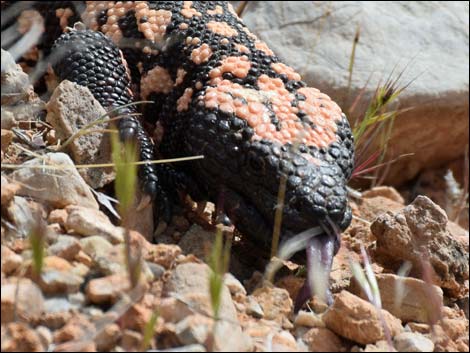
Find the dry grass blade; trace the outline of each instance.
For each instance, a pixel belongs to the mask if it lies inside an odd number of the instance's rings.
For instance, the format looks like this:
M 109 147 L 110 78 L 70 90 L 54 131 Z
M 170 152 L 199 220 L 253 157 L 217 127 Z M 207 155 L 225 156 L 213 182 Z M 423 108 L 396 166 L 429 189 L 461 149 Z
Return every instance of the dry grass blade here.
M 380 294 L 379 287 L 372 269 L 371 263 L 362 243 L 361 246 L 361 256 L 364 263 L 364 267 L 365 275 L 359 263 L 349 259 L 351 271 L 352 271 L 353 275 L 366 295 L 370 303 L 374 305 L 377 311 L 390 351 L 394 351 L 390 330 L 385 320 L 382 310 L 381 296 Z

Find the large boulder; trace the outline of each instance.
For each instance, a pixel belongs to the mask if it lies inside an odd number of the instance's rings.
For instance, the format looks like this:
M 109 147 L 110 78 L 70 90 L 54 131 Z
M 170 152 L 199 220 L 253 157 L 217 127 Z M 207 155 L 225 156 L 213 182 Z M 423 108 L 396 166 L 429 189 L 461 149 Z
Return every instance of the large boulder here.
M 403 158 L 391 166 L 385 182 L 391 184 L 399 184 L 414 177 L 423 168 L 443 165 L 462 156 L 469 138 L 468 100 L 469 88 L 469 51 L 468 2 L 368 2 L 364 1 L 352 2 L 303 1 L 293 2 L 256 1 L 248 3 L 242 17 L 249 28 L 270 46 L 277 55 L 301 74 L 304 81 L 331 96 L 353 120 L 362 115 L 379 82 L 384 83 L 393 71 L 392 78 L 396 78 L 400 72 L 404 70 L 400 83 L 404 84 L 413 81 L 399 97 L 399 109 L 411 109 L 399 115 L 394 124 L 386 160 L 391 160 L 403 154 L 414 153 L 412 157 Z M 351 85 L 348 93 L 349 64 L 357 27 L 361 33 L 356 48 Z M 365 91 L 353 114 L 348 113 L 353 101 L 367 85 Z

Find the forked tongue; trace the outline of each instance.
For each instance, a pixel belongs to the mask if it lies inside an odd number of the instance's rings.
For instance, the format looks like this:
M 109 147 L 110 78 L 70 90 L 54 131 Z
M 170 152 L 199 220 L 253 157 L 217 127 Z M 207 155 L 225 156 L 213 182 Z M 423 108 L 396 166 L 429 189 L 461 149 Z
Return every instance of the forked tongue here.
M 314 295 L 331 306 L 333 300 L 329 286 L 329 275 L 331 270 L 333 259 L 335 246 L 336 236 L 331 234 L 321 233 L 323 234 L 315 236 L 310 239 L 306 249 L 307 261 L 307 277 L 303 286 L 296 297 L 294 311 L 298 312 L 305 302 L 309 300 Z

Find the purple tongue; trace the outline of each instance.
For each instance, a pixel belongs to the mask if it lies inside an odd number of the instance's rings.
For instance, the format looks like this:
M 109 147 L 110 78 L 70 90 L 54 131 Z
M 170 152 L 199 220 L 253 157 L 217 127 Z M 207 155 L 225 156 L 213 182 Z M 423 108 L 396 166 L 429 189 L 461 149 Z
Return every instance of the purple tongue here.
M 306 249 L 307 257 L 307 277 L 303 286 L 299 292 L 295 301 L 294 311 L 298 312 L 305 302 L 314 294 L 324 297 L 328 305 L 331 305 L 333 301 L 329 286 L 329 275 L 331 270 L 334 253 L 335 241 L 335 237 L 324 233 L 314 237 L 310 240 Z M 318 287 L 324 287 L 324 293 L 317 293 L 321 288 Z M 319 274 L 319 278 L 311 278 L 315 274 Z M 317 288 L 311 288 L 315 283 Z

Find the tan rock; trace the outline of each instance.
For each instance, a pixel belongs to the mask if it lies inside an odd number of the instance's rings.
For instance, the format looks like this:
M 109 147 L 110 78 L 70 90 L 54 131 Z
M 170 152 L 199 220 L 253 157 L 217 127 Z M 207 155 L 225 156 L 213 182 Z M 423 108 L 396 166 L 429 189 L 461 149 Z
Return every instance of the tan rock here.
M 69 156 L 63 153 L 48 153 L 40 158 L 35 158 L 23 163 L 24 168 L 20 168 L 11 174 L 11 178 L 19 183 L 21 187 L 16 194 L 31 197 L 36 200 L 40 200 L 54 208 L 62 208 L 68 205 L 79 205 L 89 208 L 98 209 L 99 207 L 89 187 L 78 173 L 72 161 Z M 56 167 L 53 173 L 44 173 L 42 169 L 36 166 L 52 165 Z
M 358 343 L 363 344 L 373 343 L 385 338 L 379 313 L 373 305 L 346 291 L 343 291 L 336 296 L 333 304 L 329 310 L 323 315 L 323 320 L 328 328 L 337 334 Z M 401 321 L 383 309 L 381 313 L 390 332 L 392 337 L 402 331 Z
M 209 336 L 212 334 L 214 321 L 211 319 L 205 316 L 197 314 L 193 314 L 185 318 L 181 321 L 176 324 L 175 329 L 176 334 L 182 345 L 201 344 L 210 346 L 211 343 L 209 339 L 213 338 Z
M 86 294 L 89 301 L 96 304 L 112 303 L 116 302 L 122 294 L 130 288 L 130 284 L 127 275 L 112 275 L 110 276 L 93 279 L 89 282 L 86 288 Z
M 1 151 L 4 152 L 6 151 L 13 139 L 13 135 L 14 136 L 12 131 L 8 130 L 1 129 Z
M 17 184 L 10 181 L 2 175 L 1 178 L 1 206 L 7 206 L 13 199 L 17 192 L 21 187 Z
M 6 284 L 2 283 L 1 296 L 1 320 L 2 324 L 15 321 L 15 312 L 18 319 L 28 322 L 38 319 L 43 313 L 44 309 L 44 298 L 38 286 L 30 280 L 26 278 L 17 279 L 15 278 L 10 278 Z
M 171 267 L 175 262 L 176 258 L 181 254 L 181 250 L 179 246 L 175 245 L 167 244 L 157 244 L 152 246 L 149 252 L 144 256 L 145 260 L 151 262 L 159 264 L 167 269 Z
M 272 349 L 269 351 L 276 352 L 297 352 L 298 348 L 296 340 L 290 332 L 284 330 L 274 334 L 272 337 L 271 343 Z
M 342 352 L 347 351 L 348 345 L 343 342 L 342 339 L 330 330 L 326 328 L 316 327 L 317 328 L 312 328 L 305 333 L 302 337 L 303 340 L 308 346 L 309 351 L 314 352 Z
M 123 228 L 114 226 L 106 215 L 102 212 L 91 208 L 87 208 L 79 206 L 72 205 L 65 208 L 68 214 L 68 215 L 65 225 L 67 232 L 72 233 L 70 232 L 83 236 L 91 236 L 98 235 L 103 237 L 113 244 L 123 243 L 124 239 Z
M 81 251 L 81 245 L 77 239 L 71 236 L 61 235 L 54 244 L 48 247 L 47 253 L 51 255 L 55 255 L 70 261 L 74 260 L 75 256 Z
M 324 328 L 325 324 L 322 320 L 321 316 L 316 314 L 313 312 L 300 310 L 297 314 L 294 321 L 294 325 L 297 327 L 302 326 L 310 328 Z
M 121 329 L 116 323 L 112 323 L 105 326 L 97 335 L 95 339 L 96 348 L 100 351 L 109 351 L 114 348 L 117 343 L 121 337 Z
M 13 273 L 22 263 L 23 262 L 23 258 L 8 248 L 7 246 L 1 245 L 1 266 L 2 272 L 3 272 L 8 275 Z
M 44 351 L 46 347 L 44 347 L 40 338 L 38 334 L 31 328 L 27 324 L 23 323 L 10 323 L 3 327 L 2 325 L 1 350 L 3 352 L 40 352 Z
M 402 332 L 394 338 L 394 345 L 398 352 L 434 352 L 434 344 L 431 340 L 420 334 L 409 332 Z
M 395 270 L 406 260 L 411 262 L 413 266 L 411 275 L 418 278 L 422 278 L 423 272 L 428 271 L 423 266 L 429 261 L 436 275 L 432 279 L 435 284 L 443 288 L 449 296 L 458 298 L 464 296 L 468 290 L 465 281 L 469 279 L 469 257 L 468 250 L 451 236 L 447 230 L 448 219 L 444 211 L 427 197 L 418 196 L 413 203 L 395 214 L 388 212 L 377 218 L 370 227 L 377 240 L 375 259 L 388 268 Z
M 130 307 L 127 311 L 120 319 L 121 327 L 124 328 L 142 332 L 150 320 L 152 316 L 153 312 L 150 308 L 141 303 L 136 303 Z
M 172 272 L 163 289 L 163 295 L 166 297 L 173 297 L 179 299 L 196 312 L 210 317 L 214 316 L 211 303 L 210 294 L 209 283 L 211 271 L 206 264 L 184 263 L 177 266 Z M 240 351 L 249 350 L 251 346 L 251 342 L 248 337 L 243 334 L 238 321 L 237 314 L 227 287 L 224 284 L 222 287 L 219 312 L 220 319 L 217 325 L 217 333 L 210 347 L 215 350 L 227 350 Z
M 139 332 L 134 331 L 126 329 L 124 329 L 122 333 L 121 343 L 122 349 L 123 347 L 125 351 L 136 351 L 138 347 L 140 347 L 142 343 L 143 337 L 143 335 Z
M 362 193 L 362 197 L 365 198 L 372 198 L 380 196 L 383 197 L 387 198 L 393 201 L 401 204 L 404 205 L 405 203 L 404 199 L 396 189 L 392 187 L 386 186 L 378 186 L 370 189 Z
M 431 326 L 427 324 L 410 322 L 406 324 L 412 332 L 415 332 L 423 334 L 427 334 L 431 332 Z
M 105 111 L 91 93 L 88 88 L 66 80 L 64 79 L 54 91 L 47 105 L 48 113 L 46 119 L 54 128 L 56 132 L 56 137 L 62 141 L 65 141 L 91 123 L 105 116 Z M 69 144 L 69 150 L 74 161 L 78 164 L 91 164 L 108 163 L 111 159 L 111 148 L 109 134 L 99 130 L 108 129 L 107 122 L 93 126 L 90 132 L 77 137 Z M 112 167 L 106 168 L 93 168 L 81 169 L 80 173 L 87 183 L 94 188 L 100 188 L 114 180 L 115 174 Z
M 61 225 L 62 226 L 64 226 L 66 222 L 68 216 L 68 212 L 64 209 L 53 209 L 49 214 L 47 219 L 49 224 L 53 223 L 57 223 Z
M 376 278 L 381 296 L 382 307 L 404 322 L 410 321 L 423 323 L 436 322 L 440 314 L 440 309 L 443 304 L 443 293 L 441 289 L 435 285 L 431 285 L 419 279 L 408 277 L 402 277 L 392 274 L 377 274 Z M 355 280 L 349 291 L 367 300 L 366 296 Z
M 251 294 L 255 298 L 262 308 L 266 319 L 271 320 L 275 320 L 281 323 L 284 317 L 289 317 L 292 312 L 293 308 L 293 303 L 291 299 L 287 290 L 271 286 L 266 283 L 263 287 L 257 289 Z

